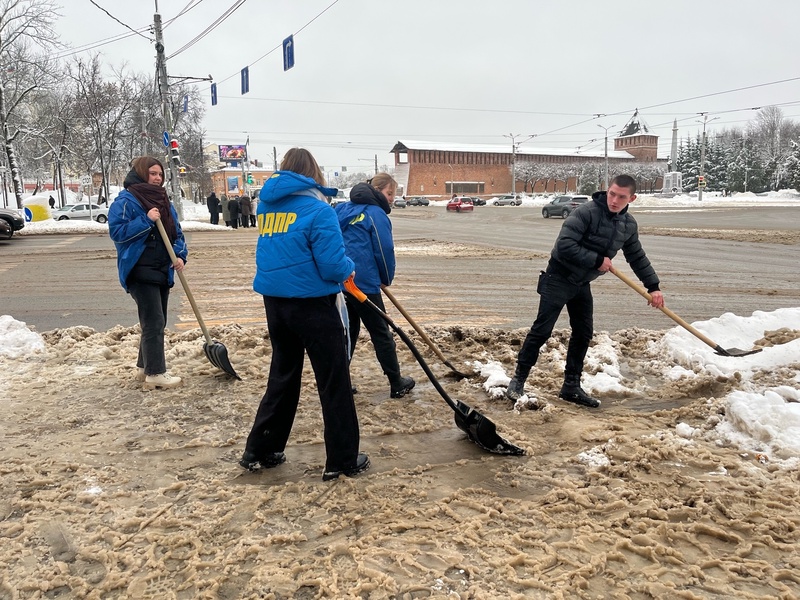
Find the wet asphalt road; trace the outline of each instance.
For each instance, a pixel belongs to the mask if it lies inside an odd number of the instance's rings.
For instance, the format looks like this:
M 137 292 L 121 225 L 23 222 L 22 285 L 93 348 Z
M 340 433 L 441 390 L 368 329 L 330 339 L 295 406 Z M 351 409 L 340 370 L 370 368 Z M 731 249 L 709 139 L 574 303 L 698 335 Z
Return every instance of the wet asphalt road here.
M 543 219 L 537 207 L 480 207 L 470 214 L 446 213 L 442 207 L 412 207 L 395 210 L 392 215 L 396 245 L 422 246 L 428 241 L 453 242 L 474 246 L 474 256 L 431 256 L 398 252 L 398 272 L 392 290 L 410 314 L 422 325 L 501 327 L 507 329 L 530 326 L 536 309 L 535 282 L 562 224 L 562 219 Z M 137 323 L 135 305 L 118 284 L 115 262 L 117 257 L 110 239 L 100 235 L 20 236 L 0 243 L 0 314 L 9 314 L 40 331 L 83 324 L 98 330 Z M 642 242 L 660 277 L 668 306 L 689 322 L 711 318 L 726 312 L 749 316 L 753 311 L 800 306 L 800 245 L 656 235 L 642 235 Z M 256 233 L 252 228 L 234 231 L 188 233 L 190 260 L 186 274 L 208 325 L 229 323 L 264 324 L 263 306 L 259 297 L 251 291 Z M 697 210 L 641 208 L 633 211 L 642 228 L 665 228 L 761 230 L 794 234 L 800 230 L 800 206 Z M 664 330 L 675 325 L 664 314 L 647 306 L 643 299 L 610 274 L 594 283 L 596 331 L 636 327 Z M 198 326 L 179 284 L 171 298 L 171 327 L 186 329 Z M 627 269 L 620 255 L 614 263 Z M 557 326 L 567 327 L 565 315 Z

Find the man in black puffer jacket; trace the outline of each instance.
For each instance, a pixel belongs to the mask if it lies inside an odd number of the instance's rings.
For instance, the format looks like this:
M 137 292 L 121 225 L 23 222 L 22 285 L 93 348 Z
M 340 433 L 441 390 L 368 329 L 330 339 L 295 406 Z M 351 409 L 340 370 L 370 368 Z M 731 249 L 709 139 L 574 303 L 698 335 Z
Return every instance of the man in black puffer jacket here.
M 537 288 L 540 298 L 538 313 L 518 355 L 515 374 L 506 391 L 506 398 L 516 402 L 524 393 L 524 383 L 538 358 L 540 349 L 550 336 L 563 308 L 567 306 L 572 330 L 567 351 L 564 384 L 559 395 L 564 400 L 594 408 L 601 403 L 587 394 L 579 385 L 584 359 L 593 335 L 593 300 L 590 287 L 590 282 L 612 269 L 612 260 L 621 249 L 626 260 L 651 295 L 650 305 L 658 308 L 664 305 L 663 295 L 659 290 L 659 279 L 639 241 L 637 222 L 628 212 L 628 205 L 635 200 L 636 184 L 634 179 L 627 175 L 619 175 L 612 180 L 607 192 L 595 192 L 591 201 L 576 208 L 564 223 L 551 254 L 547 269 L 540 274 Z

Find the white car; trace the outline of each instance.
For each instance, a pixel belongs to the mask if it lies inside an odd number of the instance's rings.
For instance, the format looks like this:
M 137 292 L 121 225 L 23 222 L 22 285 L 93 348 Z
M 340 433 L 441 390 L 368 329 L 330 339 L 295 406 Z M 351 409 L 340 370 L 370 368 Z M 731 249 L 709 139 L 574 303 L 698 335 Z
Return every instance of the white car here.
M 72 219 L 85 220 L 93 219 L 100 223 L 106 223 L 108 220 L 108 208 L 100 206 L 96 204 L 91 204 L 91 216 L 90 213 L 90 204 L 76 204 L 72 205 L 66 205 L 52 212 L 54 219 L 59 221 Z

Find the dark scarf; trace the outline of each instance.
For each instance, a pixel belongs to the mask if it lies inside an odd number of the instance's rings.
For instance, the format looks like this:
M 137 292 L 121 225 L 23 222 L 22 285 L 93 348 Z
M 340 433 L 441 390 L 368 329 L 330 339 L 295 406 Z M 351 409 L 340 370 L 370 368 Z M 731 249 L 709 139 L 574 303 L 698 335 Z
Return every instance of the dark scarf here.
M 151 208 L 157 208 L 160 213 L 162 223 L 171 242 L 174 243 L 177 238 L 177 229 L 172 214 L 170 202 L 165 188 L 158 186 L 146 183 L 138 176 L 135 171 L 131 170 L 126 177 L 123 186 L 130 191 L 143 207 L 147 213 Z
M 391 208 L 385 195 L 368 183 L 359 183 L 353 187 L 350 193 L 350 200 L 355 204 L 369 204 L 379 206 L 387 214 L 391 214 Z

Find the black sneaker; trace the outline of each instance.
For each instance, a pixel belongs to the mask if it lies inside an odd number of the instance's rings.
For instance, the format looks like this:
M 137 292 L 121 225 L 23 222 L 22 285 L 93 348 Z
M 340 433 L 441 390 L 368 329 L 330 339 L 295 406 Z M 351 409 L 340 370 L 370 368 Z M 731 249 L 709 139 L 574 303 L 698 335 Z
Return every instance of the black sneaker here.
M 342 475 L 349 477 L 352 477 L 367 470 L 371 465 L 368 455 L 364 453 L 359 453 L 356 462 L 355 466 L 348 469 L 327 471 L 324 472 L 322 477 L 323 481 L 328 481 L 336 479 Z
M 564 385 L 561 390 L 559 397 L 569 402 L 592 408 L 596 408 L 602 405 L 600 401 L 590 396 L 579 386 L 570 386 Z
M 352 386 L 351 389 L 351 393 L 354 395 L 358 393 L 358 390 L 356 386 Z
M 260 457 L 255 453 L 246 449 L 239 462 L 240 466 L 252 472 L 256 471 L 260 468 L 273 468 L 285 462 L 286 458 L 284 452 L 278 452 L 268 453 Z
M 404 396 L 415 387 L 415 380 L 410 377 L 401 377 L 397 382 L 391 384 L 390 398 L 400 398 Z

